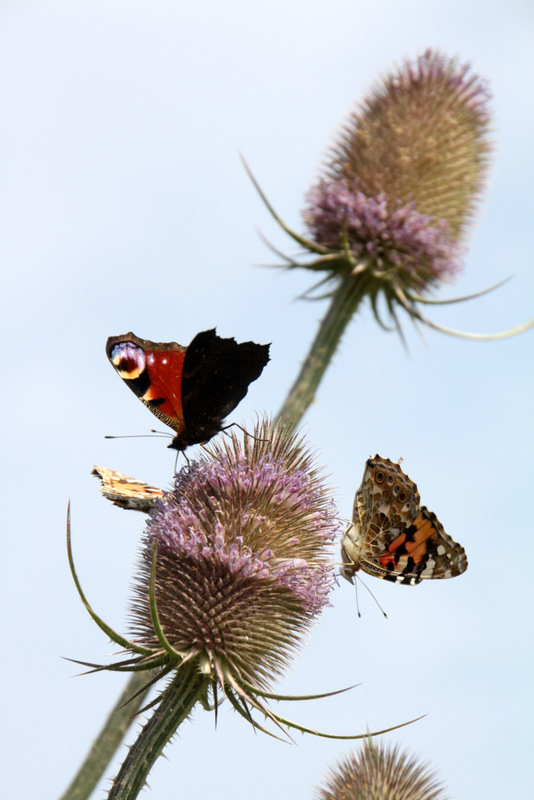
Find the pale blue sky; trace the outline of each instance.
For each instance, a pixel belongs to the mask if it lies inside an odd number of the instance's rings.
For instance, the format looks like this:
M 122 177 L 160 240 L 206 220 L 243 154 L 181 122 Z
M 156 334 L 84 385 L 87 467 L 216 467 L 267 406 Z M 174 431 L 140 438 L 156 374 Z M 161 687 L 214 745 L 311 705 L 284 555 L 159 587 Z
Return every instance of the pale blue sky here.
M 118 675 L 74 676 L 78 669 L 61 656 L 104 662 L 113 648 L 90 620 L 75 593 L 67 565 L 63 535 L 67 501 L 71 497 L 75 556 L 85 591 L 100 615 L 122 631 L 143 518 L 102 501 L 91 467 L 99 463 L 166 487 L 176 456 L 157 439 L 104 440 L 104 434 L 146 433 L 156 421 L 122 384 L 105 358 L 105 338 L 131 330 L 143 338 L 187 344 L 197 332 L 217 325 L 220 335 L 272 343 L 272 361 L 232 418 L 249 423 L 256 410 L 278 411 L 326 307 L 295 299 L 312 284 L 312 276 L 259 268 L 274 259 L 258 235 L 258 228 L 282 251 L 295 252 L 264 210 L 238 159 L 241 150 L 278 212 L 297 229 L 304 197 L 336 128 L 378 75 L 432 45 L 468 61 L 491 82 L 494 98 L 496 158 L 486 202 L 478 219 L 463 275 L 441 297 L 468 294 L 514 274 L 514 279 L 488 298 L 430 311 L 434 320 L 452 327 L 489 333 L 534 317 L 534 266 L 532 258 L 534 102 L 534 10 L 531 1 L 295 0 L 204 2 L 3 1 L 0 11 L 0 206 L 3 282 L 1 313 L 4 386 L 2 397 L 4 573 L 0 586 L 3 614 L 2 785 L 9 800 L 57 797 L 63 791 L 124 684 Z M 410 588 L 367 580 L 390 616 L 386 622 L 363 592 L 361 621 L 356 618 L 354 592 L 345 581 L 280 691 L 306 694 L 362 682 L 351 695 L 282 709 L 283 713 L 323 730 L 347 733 L 380 729 L 426 713 L 427 718 L 388 737 L 433 763 L 456 800 L 517 798 L 532 792 L 533 598 L 529 561 L 532 544 L 534 333 L 492 344 L 467 343 L 407 326 L 408 354 L 396 336 L 380 331 L 366 307 L 350 327 L 305 422 L 307 432 L 329 474 L 341 516 L 349 516 L 366 458 L 376 453 L 398 460 L 452 537 L 466 547 L 470 569 L 457 579 Z M 215 732 L 211 715 L 198 711 L 153 770 L 147 798 L 308 798 L 321 775 L 351 744 L 303 737 L 292 747 L 256 734 L 230 710 L 223 709 Z

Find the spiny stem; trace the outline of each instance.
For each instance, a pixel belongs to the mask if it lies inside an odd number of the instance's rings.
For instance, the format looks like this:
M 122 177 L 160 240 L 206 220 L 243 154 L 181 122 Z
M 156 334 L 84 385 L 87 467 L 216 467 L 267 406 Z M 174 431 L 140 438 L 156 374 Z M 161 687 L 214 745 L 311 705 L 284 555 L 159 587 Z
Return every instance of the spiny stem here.
M 366 282 L 362 277 L 346 276 L 341 282 L 332 297 L 331 304 L 321 324 L 298 376 L 289 393 L 277 417 L 288 424 L 292 431 L 296 428 L 307 409 L 314 400 L 316 390 L 324 375 L 340 342 L 343 334 L 349 322 L 354 315 L 366 291 Z
M 206 694 L 209 679 L 200 673 L 197 665 L 188 663 L 183 665 L 178 671 L 173 681 L 162 694 L 162 698 L 154 712 L 131 747 L 108 795 L 108 800 L 134 800 L 145 785 L 150 770 L 168 742 L 172 739 L 182 722 L 188 717 L 196 703 Z

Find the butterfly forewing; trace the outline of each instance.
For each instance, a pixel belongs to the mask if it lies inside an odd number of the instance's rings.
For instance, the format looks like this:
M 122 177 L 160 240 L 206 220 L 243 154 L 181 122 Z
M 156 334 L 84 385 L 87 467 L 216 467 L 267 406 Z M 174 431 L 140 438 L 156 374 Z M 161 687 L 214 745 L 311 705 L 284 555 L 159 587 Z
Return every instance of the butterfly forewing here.
M 250 342 L 238 343 L 232 338 L 222 338 L 217 336 L 214 329 L 197 334 L 187 349 L 182 378 L 182 398 L 187 436 L 197 442 L 207 441 L 221 429 L 224 419 L 239 403 L 246 396 L 250 383 L 258 378 L 269 359 L 269 346 Z
M 181 384 L 186 348 L 174 342 L 164 343 L 157 343 L 139 338 L 130 332 L 121 336 L 107 338 L 106 351 L 109 359 L 122 379 L 148 408 L 160 419 L 179 434 L 185 429 L 185 425 L 181 395 Z

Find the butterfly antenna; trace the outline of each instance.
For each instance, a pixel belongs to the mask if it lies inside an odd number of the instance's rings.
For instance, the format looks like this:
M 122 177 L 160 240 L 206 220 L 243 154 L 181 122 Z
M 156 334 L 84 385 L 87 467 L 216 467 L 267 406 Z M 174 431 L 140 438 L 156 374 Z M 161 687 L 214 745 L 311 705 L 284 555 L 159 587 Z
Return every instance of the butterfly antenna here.
M 167 431 L 159 431 L 155 429 L 150 429 L 150 433 L 160 438 L 174 438 L 174 434 Z
M 386 619 L 388 619 L 388 615 L 382 607 L 374 594 L 359 576 L 355 575 L 356 580 L 355 583 L 356 587 L 359 580 L 362 585 L 369 593 L 382 613 Z M 361 616 L 359 611 L 358 602 L 358 595 L 356 589 L 356 602 L 357 604 L 358 616 Z
M 169 438 L 173 435 L 168 433 L 151 429 L 149 434 L 118 435 L 105 435 L 104 438 L 107 439 L 133 438 L 163 438 L 161 437 Z

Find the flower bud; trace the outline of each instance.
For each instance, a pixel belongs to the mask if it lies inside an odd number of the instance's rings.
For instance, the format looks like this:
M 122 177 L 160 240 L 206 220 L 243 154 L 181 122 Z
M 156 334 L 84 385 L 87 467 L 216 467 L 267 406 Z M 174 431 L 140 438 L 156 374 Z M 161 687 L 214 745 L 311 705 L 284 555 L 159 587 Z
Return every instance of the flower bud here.
M 329 773 L 322 787 L 316 791 L 316 800 L 404 800 L 446 800 L 442 785 L 436 778 L 435 773 L 408 753 L 399 750 L 398 746 L 390 747 L 381 743 L 375 744 L 368 738 L 359 753 L 352 753 L 340 761 Z

